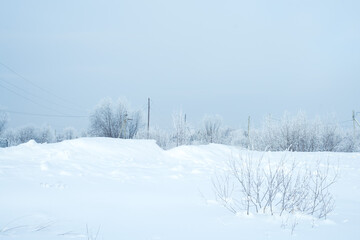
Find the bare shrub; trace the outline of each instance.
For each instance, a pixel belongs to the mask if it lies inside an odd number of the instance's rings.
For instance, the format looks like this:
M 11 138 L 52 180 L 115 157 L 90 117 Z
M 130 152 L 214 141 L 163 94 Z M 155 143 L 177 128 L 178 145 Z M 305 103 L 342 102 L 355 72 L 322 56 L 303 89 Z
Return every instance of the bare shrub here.
M 311 215 L 319 219 L 324 218 L 334 209 L 334 200 L 329 188 L 337 181 L 337 173 L 336 169 L 331 168 L 329 163 L 323 164 L 319 161 L 313 167 L 307 166 L 300 166 L 294 159 L 290 161 L 285 153 L 282 158 L 276 162 L 273 162 L 264 155 L 255 160 L 250 153 L 237 159 L 232 158 L 228 163 L 229 171 L 225 174 L 221 176 L 216 176 L 213 180 L 213 187 L 217 200 L 225 207 L 232 212 L 235 213 L 246 211 L 246 214 L 257 213 L 276 215 L 282 216 L 285 213 L 298 213 Z

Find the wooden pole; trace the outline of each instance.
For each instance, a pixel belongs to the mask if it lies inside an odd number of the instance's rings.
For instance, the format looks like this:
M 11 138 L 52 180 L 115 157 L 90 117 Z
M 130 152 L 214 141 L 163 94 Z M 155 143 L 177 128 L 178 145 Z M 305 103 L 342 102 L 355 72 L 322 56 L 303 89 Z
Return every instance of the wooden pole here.
M 251 146 L 250 141 L 250 115 L 248 118 L 248 145 L 249 143 L 248 147 L 250 150 L 250 144 Z
M 148 114 L 147 129 L 147 139 L 149 139 L 149 134 L 150 120 L 150 98 L 148 98 Z
M 352 114 L 353 124 L 353 133 L 354 137 L 353 135 L 354 139 L 354 143 L 355 142 L 356 136 L 356 131 L 355 116 L 355 112 L 354 109 Z

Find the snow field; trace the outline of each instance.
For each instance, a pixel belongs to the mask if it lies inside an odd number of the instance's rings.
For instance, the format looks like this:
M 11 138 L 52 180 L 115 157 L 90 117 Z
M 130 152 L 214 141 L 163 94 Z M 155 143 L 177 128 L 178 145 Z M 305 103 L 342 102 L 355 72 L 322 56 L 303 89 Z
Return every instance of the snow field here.
M 153 140 L 130 140 L 99 138 L 84 138 L 52 144 L 38 144 L 33 141 L 14 147 L 0 149 L 0 239 L 94 239 L 98 232 L 98 239 L 319 239 L 358 239 L 360 222 L 360 153 L 286 153 L 297 161 L 310 165 L 319 160 L 329 161 L 332 166 L 339 166 L 340 176 L 332 191 L 336 201 L 335 211 L 331 213 L 328 220 L 314 221 L 306 216 L 286 216 L 290 219 L 264 215 L 232 214 L 216 202 L 212 189 L 211 178 L 227 169 L 226 162 L 230 159 L 250 152 L 235 147 L 214 144 L 197 146 L 183 146 L 165 151 L 159 148 Z M 267 152 L 264 157 L 277 161 L 285 153 L 279 152 Z M 292 222 L 299 222 L 294 231 L 291 235 L 291 226 Z M 262 156 L 263 152 L 251 152 L 254 158 Z

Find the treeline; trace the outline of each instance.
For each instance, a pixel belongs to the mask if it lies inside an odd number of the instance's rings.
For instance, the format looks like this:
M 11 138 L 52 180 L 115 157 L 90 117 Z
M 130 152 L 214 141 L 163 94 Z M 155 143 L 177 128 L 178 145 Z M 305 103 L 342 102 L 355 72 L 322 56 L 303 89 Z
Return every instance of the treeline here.
M 281 119 L 275 120 L 269 116 L 262 121 L 261 127 L 248 129 L 236 129 L 227 127 L 222 124 L 221 117 L 217 116 L 206 116 L 202 123 L 202 127 L 198 129 L 193 128 L 183 120 L 185 116 L 180 112 L 173 115 L 173 122 L 174 130 L 171 132 L 167 132 L 160 129 L 151 129 L 149 138 L 156 139 L 158 145 L 165 149 L 181 145 L 192 145 L 214 143 L 239 146 L 253 150 L 264 151 L 264 150 L 275 151 L 281 151 L 285 150 L 305 152 L 327 151 L 336 152 L 352 152 L 360 150 L 360 134 L 354 135 L 353 129 L 348 129 L 342 128 L 337 125 L 328 124 L 319 119 L 313 120 L 309 120 L 304 113 L 300 112 L 296 115 L 292 116 L 286 113 Z M 144 137 L 144 133 L 139 136 Z
M 15 146 L 20 144 L 25 143 L 31 140 L 35 140 L 38 143 L 51 143 L 60 142 L 64 140 L 69 140 L 77 138 L 84 136 L 84 137 L 88 135 L 84 134 L 79 134 L 74 128 L 70 127 L 65 128 L 62 132 L 58 133 L 50 126 L 37 127 L 30 125 L 29 126 L 25 126 L 15 129 L 9 129 L 4 132 L 0 137 L 0 146 L 3 147 Z
M 165 149 L 183 145 L 193 145 L 214 143 L 239 146 L 250 149 L 262 151 L 266 150 L 273 151 L 281 151 L 285 150 L 307 152 L 321 151 L 344 152 L 360 151 L 360 134 L 354 135 L 353 129 L 342 128 L 338 125 L 326 123 L 320 119 L 309 120 L 304 113 L 300 112 L 296 115 L 284 114 L 281 119 L 274 119 L 270 116 L 265 117 L 260 127 L 248 129 L 236 129 L 224 126 L 220 116 L 205 116 L 200 127 L 196 128 L 187 122 L 185 114 L 181 111 L 172 114 L 173 128 L 167 131 L 157 127 L 152 127 L 148 133 L 140 111 L 132 111 L 124 101 L 114 102 L 108 99 L 100 102 L 91 113 L 89 119 L 89 128 L 81 133 L 72 128 L 66 128 L 61 133 L 57 133 L 49 126 L 39 128 L 32 126 L 28 126 L 17 129 L 5 129 L 7 119 L 4 113 L 0 114 L 0 142 L 3 147 L 5 140 L 8 147 L 27 142 L 32 139 L 39 143 L 50 143 L 82 137 L 103 137 L 118 138 L 155 139 L 158 145 Z

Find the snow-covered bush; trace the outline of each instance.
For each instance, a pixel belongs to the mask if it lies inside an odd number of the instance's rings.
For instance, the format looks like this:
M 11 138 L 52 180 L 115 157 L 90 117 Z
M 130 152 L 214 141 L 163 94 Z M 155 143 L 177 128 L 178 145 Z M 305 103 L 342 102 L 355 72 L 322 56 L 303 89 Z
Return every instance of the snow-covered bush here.
M 261 128 L 253 130 L 251 136 L 251 141 L 250 148 L 257 150 L 263 150 L 267 149 L 273 151 L 282 151 L 288 149 L 292 151 L 312 152 L 317 151 L 339 151 L 341 143 L 344 139 L 342 135 L 343 130 L 340 130 L 338 126 L 334 125 L 330 125 L 325 123 L 319 119 L 309 121 L 304 113 L 300 112 L 292 118 L 287 112 L 280 120 L 275 120 L 268 116 L 264 120 Z
M 311 215 L 317 218 L 326 218 L 329 213 L 334 209 L 334 200 L 330 190 L 331 186 L 336 182 L 337 176 L 337 170 L 330 167 L 329 163 L 325 164 L 318 162 L 312 165 L 306 166 L 302 166 L 294 160 L 290 161 L 286 155 L 276 162 L 272 162 L 269 158 L 263 157 L 254 160 L 250 153 L 235 160 L 234 158 L 229 161 L 229 168 L 228 172 L 213 179 L 213 187 L 218 201 L 226 208 L 234 213 L 245 212 L 248 216 L 250 213 L 278 215 L 281 216 L 285 213 L 289 214 L 298 213 Z
M 46 126 L 42 128 L 37 128 L 33 126 L 26 126 L 18 129 L 12 130 L 8 130 L 5 134 L 5 138 L 7 139 L 9 146 L 14 146 L 20 144 L 25 143 L 31 140 L 33 140 L 37 142 L 38 143 L 52 143 L 56 141 L 55 134 L 54 130 L 49 126 Z
M 90 127 L 89 132 L 91 136 L 101 137 L 122 138 L 133 138 L 136 134 L 139 129 L 141 122 L 141 116 L 140 112 L 136 111 L 130 111 L 124 102 L 119 100 L 117 104 L 114 104 L 110 99 L 103 99 L 95 108 L 93 112 L 90 117 Z
M 280 121 L 276 122 L 269 118 L 265 120 L 265 124 L 263 127 L 263 132 L 260 132 L 260 139 L 256 139 L 258 146 L 257 148 L 258 150 L 260 145 L 263 151 L 266 147 L 270 150 L 276 150 L 276 151 L 288 149 L 292 151 L 313 151 L 316 149 L 316 145 L 318 133 L 316 124 L 312 124 L 309 122 L 304 114 L 300 112 L 295 117 L 291 117 L 289 114 L 285 113 Z
M 360 151 L 360 135 L 358 132 L 354 137 L 354 135 L 353 131 L 342 131 L 341 136 L 341 140 L 340 142 L 335 149 L 335 151 L 342 152 L 356 152 Z
M 319 136 L 319 141 L 318 150 L 321 151 L 336 151 L 339 147 L 342 140 L 342 137 L 340 132 L 337 126 L 335 125 L 325 125 L 323 124 L 319 126 L 321 126 L 321 130 Z

